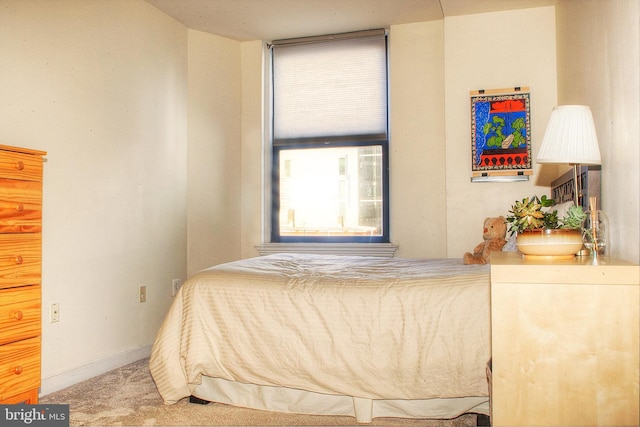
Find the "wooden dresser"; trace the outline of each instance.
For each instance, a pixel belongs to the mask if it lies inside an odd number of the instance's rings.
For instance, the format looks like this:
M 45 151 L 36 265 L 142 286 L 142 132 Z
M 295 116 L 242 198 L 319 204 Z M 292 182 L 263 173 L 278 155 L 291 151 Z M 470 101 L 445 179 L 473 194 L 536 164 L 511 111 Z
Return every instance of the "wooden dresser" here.
M 0 145 L 0 404 L 28 403 L 37 404 L 41 373 L 41 277 L 42 183 L 43 157 L 46 152 Z
M 603 257 L 597 265 L 588 257 L 562 261 L 529 261 L 514 253 L 494 253 L 491 257 L 492 372 L 492 425 L 524 426 L 533 425 L 579 426 L 590 425 L 639 426 L 640 266 Z

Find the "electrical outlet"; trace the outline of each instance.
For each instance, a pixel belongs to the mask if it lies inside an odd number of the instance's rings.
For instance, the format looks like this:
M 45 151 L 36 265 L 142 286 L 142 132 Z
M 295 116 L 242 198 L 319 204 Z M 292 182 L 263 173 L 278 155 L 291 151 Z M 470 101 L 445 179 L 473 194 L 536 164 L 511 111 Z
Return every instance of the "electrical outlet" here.
M 140 303 L 142 303 L 146 302 L 146 295 L 147 297 L 146 291 L 146 287 L 145 285 L 141 285 L 139 289 L 139 299 Z
M 52 303 L 50 306 L 50 321 L 51 323 L 58 322 L 59 320 L 59 313 L 60 315 L 59 308 L 59 304 L 57 303 Z
M 179 288 L 180 290 L 181 283 L 180 279 L 173 279 L 172 284 L 172 296 L 175 296 L 178 292 Z

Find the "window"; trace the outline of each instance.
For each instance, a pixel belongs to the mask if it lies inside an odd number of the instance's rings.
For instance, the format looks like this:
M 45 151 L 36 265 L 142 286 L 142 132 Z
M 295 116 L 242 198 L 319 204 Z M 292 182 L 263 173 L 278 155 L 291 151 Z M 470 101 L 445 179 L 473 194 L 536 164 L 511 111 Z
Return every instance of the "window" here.
M 272 80 L 273 108 L 271 210 L 271 242 L 389 242 L 388 174 L 387 41 L 383 29 L 335 36 L 279 41 L 272 44 Z

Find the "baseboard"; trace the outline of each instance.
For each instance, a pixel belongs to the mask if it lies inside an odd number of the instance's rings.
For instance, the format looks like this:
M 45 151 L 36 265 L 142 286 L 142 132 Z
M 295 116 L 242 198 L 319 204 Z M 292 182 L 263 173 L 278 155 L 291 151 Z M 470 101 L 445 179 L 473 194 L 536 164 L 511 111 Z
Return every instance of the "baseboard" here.
M 42 379 L 40 391 L 40 396 L 44 396 L 107 372 L 134 362 L 149 356 L 151 352 L 151 345 L 147 345 L 108 357 L 50 377 Z

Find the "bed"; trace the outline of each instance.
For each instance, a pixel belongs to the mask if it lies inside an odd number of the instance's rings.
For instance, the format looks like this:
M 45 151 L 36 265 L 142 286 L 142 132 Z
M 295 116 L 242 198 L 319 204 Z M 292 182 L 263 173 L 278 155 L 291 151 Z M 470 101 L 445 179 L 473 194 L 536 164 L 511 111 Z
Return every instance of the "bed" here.
M 462 259 L 415 259 L 300 254 L 275 254 L 218 265 L 199 272 L 184 283 L 164 320 L 152 349 L 150 370 L 164 403 L 171 404 L 191 395 L 204 400 L 258 409 L 295 413 L 354 416 L 358 422 L 370 422 L 374 417 L 453 418 L 465 413 L 490 414 L 486 365 L 490 358 L 489 265 L 463 265 Z

